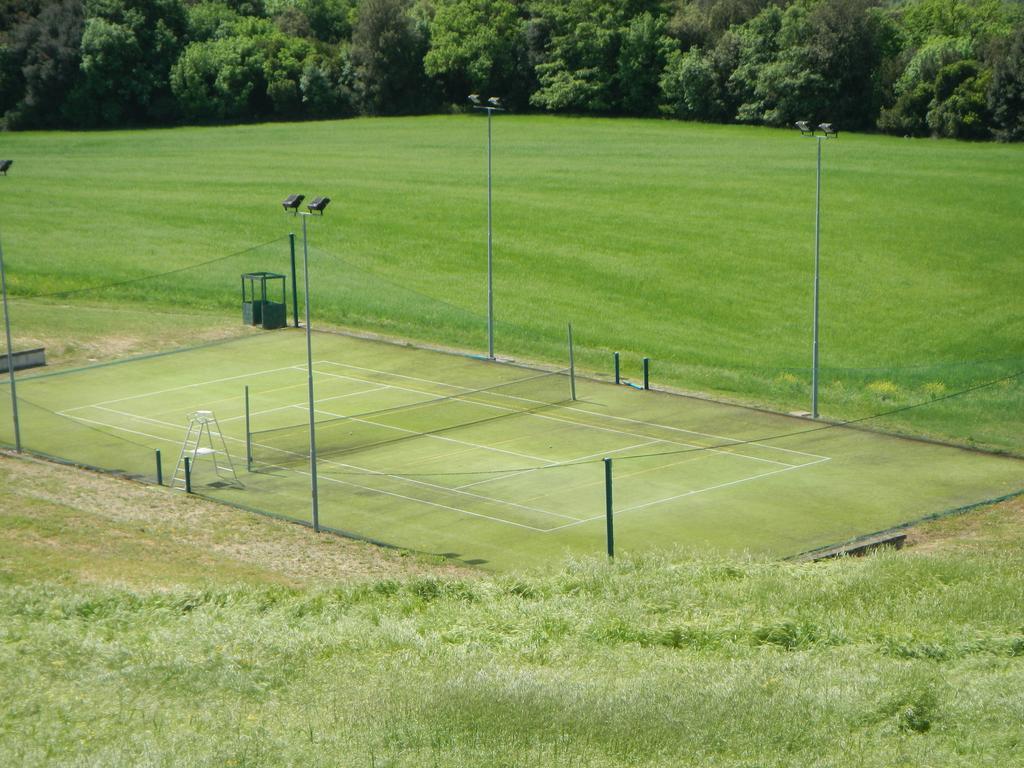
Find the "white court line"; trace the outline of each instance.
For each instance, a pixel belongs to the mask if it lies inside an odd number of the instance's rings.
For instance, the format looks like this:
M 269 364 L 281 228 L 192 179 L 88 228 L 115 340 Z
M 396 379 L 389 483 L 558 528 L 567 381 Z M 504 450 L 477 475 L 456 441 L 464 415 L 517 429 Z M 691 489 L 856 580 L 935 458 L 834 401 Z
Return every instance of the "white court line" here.
M 626 421 L 637 424 L 720 440 L 725 440 L 744 445 L 756 445 L 766 449 L 786 452 L 818 459 L 829 459 L 821 455 L 754 442 L 743 441 L 738 439 L 710 433 L 706 433 L 640 420 L 600 413 L 572 406 L 564 406 L 565 409 L 595 417 Z M 434 380 L 409 376 L 380 370 L 331 361 L 317 361 L 340 367 L 343 367 L 429 383 L 470 392 L 475 391 L 471 388 Z M 664 442 L 675 442 L 670 440 L 664 440 Z M 778 464 L 786 464 L 783 462 L 774 462 Z M 686 443 L 678 443 L 682 445 L 690 445 Z M 705 450 L 715 450 L 706 447 Z M 689 447 L 703 447 L 693 445 Z M 594 426 L 585 424 L 582 426 Z
M 388 388 L 386 384 L 376 387 L 345 394 L 316 399 L 316 404 L 365 394 Z M 307 409 L 309 405 L 298 405 L 294 403 L 274 408 L 250 412 L 251 419 L 261 415 L 297 408 Z M 218 420 L 222 423 L 243 419 L 246 418 L 244 414 L 240 415 Z M 281 429 L 293 427 L 300 425 L 284 425 Z M 256 431 L 269 431 L 277 428 L 269 428 L 266 430 L 253 430 Z
M 469 492 L 456 488 L 441 485 L 401 475 L 386 474 L 387 477 L 456 495 L 461 495 L 493 503 L 502 506 L 512 507 L 539 514 L 579 522 L 580 518 L 518 503 Z M 332 464 L 336 466 L 350 468 L 365 472 L 374 472 L 371 469 L 357 465 L 338 462 L 328 459 L 323 459 L 324 464 Z
M 556 403 L 492 391 L 503 386 L 521 383 L 541 378 L 545 374 L 540 374 L 534 377 L 506 382 L 480 389 L 475 389 L 439 382 L 432 382 L 440 386 L 463 390 L 465 394 L 483 393 L 496 394 L 508 400 L 515 400 L 538 405 L 551 406 Z M 412 408 L 418 405 L 426 405 L 437 401 L 457 398 L 458 393 L 444 394 L 390 384 L 383 385 L 396 390 L 430 396 L 428 400 L 408 404 L 400 407 L 407 408 Z M 321 371 L 319 375 L 365 383 L 381 383 L 360 377 L 329 373 Z M 520 410 L 482 403 L 475 403 L 485 406 L 520 412 Z
M 608 414 L 601 414 L 567 405 L 566 409 L 610 419 L 624 421 L 648 426 L 721 440 L 727 440 L 736 443 L 741 447 L 745 445 L 755 445 L 769 450 L 786 452 L 818 459 L 829 459 L 827 457 L 807 452 L 767 445 L 761 443 L 707 433 L 703 433 L 687 429 Z M 785 462 L 773 462 L 780 464 L 785 464 Z M 706 447 L 705 450 L 715 450 Z M 801 465 L 788 465 L 792 467 Z M 670 440 L 666 442 L 674 442 Z
M 555 528 L 547 529 L 516 522 L 448 505 L 394 492 L 367 486 L 333 477 L 324 474 L 323 480 L 360 489 L 426 505 L 458 513 L 524 529 L 543 534 L 568 526 L 560 526 Z M 309 477 L 311 473 L 302 470 L 277 467 Z
M 707 459 L 707 454 L 699 453 L 693 453 L 689 454 L 684 454 L 682 458 L 666 464 L 660 464 L 656 466 L 638 470 L 617 473 L 616 478 L 620 480 L 623 478 L 636 478 L 644 474 L 668 469 L 703 459 Z M 589 481 L 580 485 L 574 486 L 574 490 L 595 486 L 603 486 L 605 482 L 603 476 L 600 479 Z M 596 454 L 599 455 L 608 455 L 606 454 Z
M 715 485 L 693 490 L 680 494 L 627 508 L 613 512 L 613 517 L 687 497 L 741 484 L 773 475 L 806 468 L 830 459 L 824 456 L 820 461 L 799 465 L 794 465 L 748 477 Z M 606 515 L 596 515 L 579 522 L 566 524 L 548 532 L 553 532 L 585 523 L 604 519 Z
M 608 456 L 630 450 L 643 447 L 659 441 L 653 438 L 651 441 L 608 451 L 604 451 L 575 458 L 568 462 L 551 462 L 540 467 L 530 468 L 514 472 L 507 472 L 497 477 L 492 477 L 476 481 L 464 485 L 456 486 L 460 489 L 467 488 L 508 478 L 520 476 L 525 474 L 552 467 L 557 467 L 561 465 L 571 465 L 578 462 L 584 462 L 602 456 Z
M 756 475 L 750 477 L 724 483 L 706 488 L 688 492 L 646 503 L 632 506 L 621 510 L 624 513 L 647 508 L 672 501 L 698 493 L 719 489 L 736 485 L 769 476 L 810 466 L 814 464 L 807 464 L 805 465 L 797 465 Z M 824 457 L 821 461 L 814 463 L 819 463 L 830 460 Z M 597 516 L 599 520 L 601 516 Z
M 130 400 L 154 396 L 187 389 L 221 383 L 253 376 L 259 376 L 292 369 L 296 366 L 283 366 L 283 367 L 254 372 L 191 384 L 182 385 L 165 389 L 98 402 L 66 409 L 63 413 L 97 406 L 115 404 Z
M 168 438 L 134 430 L 100 421 L 94 420 L 79 416 L 68 416 L 64 414 L 58 414 L 75 421 L 85 424 L 90 424 L 112 430 L 116 430 L 164 442 L 173 442 L 173 438 Z
M 399 431 L 407 434 L 436 439 L 482 450 L 507 454 L 519 458 L 543 463 L 549 460 L 527 454 L 461 440 L 441 435 L 418 431 L 372 421 L 356 416 L 345 417 L 328 411 L 318 411 L 340 420 L 354 421 L 377 427 Z M 376 447 L 378 444 L 361 447 L 360 450 Z
M 698 432 L 656 423 L 599 413 L 571 406 L 560 406 L 566 410 L 594 417 L 619 420 L 655 428 L 696 435 L 734 443 L 739 447 L 746 445 L 754 445 L 772 451 L 777 450 L 818 459 L 827 458 L 814 454 L 744 441 L 738 439 Z M 664 438 L 657 438 L 660 442 L 729 455 L 737 458 L 783 466 L 795 466 L 789 463 L 725 450 L 730 446 L 715 448 Z M 651 435 L 643 435 L 614 428 L 585 423 L 546 414 L 522 412 L 525 416 L 534 416 L 580 427 L 598 430 L 635 438 L 651 438 Z M 466 387 L 380 371 L 375 372 L 412 379 L 463 390 L 470 393 L 478 391 Z M 431 396 L 434 400 L 448 396 L 390 384 L 386 386 L 399 390 Z M 368 383 L 373 382 L 358 377 L 320 372 L 325 375 Z M 501 395 L 508 398 L 546 405 L 554 405 L 543 401 L 508 395 Z M 483 406 L 513 412 L 521 412 L 516 409 L 493 404 L 478 403 Z M 358 366 L 347 366 L 341 363 L 334 363 L 334 365 L 372 371 Z M 409 404 L 409 408 L 429 404 L 430 400 L 421 403 Z

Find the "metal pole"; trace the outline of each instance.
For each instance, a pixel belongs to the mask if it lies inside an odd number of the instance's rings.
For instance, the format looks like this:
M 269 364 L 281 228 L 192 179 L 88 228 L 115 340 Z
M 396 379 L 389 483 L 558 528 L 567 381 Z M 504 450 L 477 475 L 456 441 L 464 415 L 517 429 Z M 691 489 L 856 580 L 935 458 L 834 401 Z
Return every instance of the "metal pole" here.
M 163 485 L 162 458 L 161 450 L 157 448 L 155 452 L 156 470 L 156 479 L 158 485 Z
M 0 244 L 0 291 L 2 291 L 2 299 L 6 339 L 7 359 L 7 367 L 10 384 L 15 445 L 16 452 L 21 453 L 21 442 L 15 379 L 14 370 L 14 354 L 12 342 L 7 294 L 2 244 Z
M 185 487 L 186 493 L 192 493 L 191 472 L 191 458 L 186 456 L 184 460 Z
M 649 379 L 650 358 L 644 356 L 643 361 L 643 390 L 650 390 Z
M 572 401 L 577 401 L 576 390 L 574 358 L 574 352 L 572 324 L 568 323 L 568 330 L 569 364 L 570 370 L 570 388 Z
M 295 237 L 295 233 L 289 233 L 290 249 L 290 260 L 292 284 L 293 312 L 293 317 L 294 327 L 299 327 L 298 310 L 298 296 L 297 287 L 296 264 Z
M 492 233 L 492 141 L 491 121 L 493 109 L 487 108 L 487 115 L 488 136 L 487 149 L 487 286 L 488 326 L 488 354 L 490 359 L 495 360 L 493 318 L 493 266 Z
M 317 468 L 315 433 L 315 407 L 312 360 L 310 314 L 310 298 L 308 256 L 307 214 L 301 214 L 303 223 L 303 253 L 305 317 L 306 335 L 308 392 L 310 455 L 311 492 L 312 500 L 312 523 L 315 533 L 319 531 Z
M 245 434 L 246 459 L 248 471 L 252 471 L 253 458 L 252 453 L 251 426 L 250 404 L 249 395 L 249 386 L 245 384 L 244 391 Z
M 621 384 L 620 367 L 620 352 L 614 352 L 614 374 L 615 384 Z
M 613 504 L 612 465 L 612 458 L 604 458 L 606 510 L 606 531 L 607 553 L 609 558 L 614 558 Z
M 814 282 L 813 291 L 812 389 L 812 399 L 811 406 L 812 418 L 818 419 L 819 338 L 819 291 L 820 281 L 819 276 L 820 254 L 820 211 L 821 189 L 821 162 L 823 137 L 816 137 L 817 141 L 816 201 L 815 224 Z

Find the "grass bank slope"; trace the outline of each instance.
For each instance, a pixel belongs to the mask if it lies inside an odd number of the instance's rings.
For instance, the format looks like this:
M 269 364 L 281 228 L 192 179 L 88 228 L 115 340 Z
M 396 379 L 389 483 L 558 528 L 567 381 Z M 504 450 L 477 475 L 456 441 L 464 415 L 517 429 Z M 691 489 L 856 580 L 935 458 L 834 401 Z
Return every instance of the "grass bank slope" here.
M 1017 733 L 1024 710 L 1024 630 L 1021 626 L 1024 562 L 1013 533 L 1024 516 L 1024 504 L 1013 503 L 918 532 L 921 549 L 819 565 L 795 565 L 752 558 L 699 555 L 572 561 L 559 571 L 496 578 L 426 570 L 425 564 L 307 536 L 292 537 L 276 523 L 256 518 L 234 534 L 221 529 L 218 511 L 187 499 L 154 505 L 169 494 L 107 478 L 75 475 L 71 470 L 7 458 L 2 460 L 3 569 L 0 587 L 1 761 L 9 765 L 379 765 L 774 766 L 1012 765 L 1024 759 Z

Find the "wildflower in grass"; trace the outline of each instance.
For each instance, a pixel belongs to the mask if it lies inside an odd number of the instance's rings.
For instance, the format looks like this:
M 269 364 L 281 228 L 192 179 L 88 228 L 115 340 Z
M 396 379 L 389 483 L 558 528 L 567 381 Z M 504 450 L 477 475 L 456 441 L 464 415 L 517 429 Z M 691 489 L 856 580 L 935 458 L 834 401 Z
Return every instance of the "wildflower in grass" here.
M 870 392 L 878 396 L 884 401 L 893 400 L 899 395 L 899 386 L 890 380 L 877 380 L 872 382 L 868 383 L 867 388 Z

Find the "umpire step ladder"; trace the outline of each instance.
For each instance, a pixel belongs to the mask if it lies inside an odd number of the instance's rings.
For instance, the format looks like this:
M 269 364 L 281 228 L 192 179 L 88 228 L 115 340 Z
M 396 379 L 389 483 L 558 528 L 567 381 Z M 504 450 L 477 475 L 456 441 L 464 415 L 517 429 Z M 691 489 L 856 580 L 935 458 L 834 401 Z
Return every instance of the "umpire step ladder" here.
M 189 426 L 171 483 L 171 487 L 184 490 L 188 488 L 185 470 L 185 460 L 189 460 L 191 473 L 194 474 L 198 460 L 203 457 L 209 457 L 219 480 L 213 485 L 223 487 L 229 484 L 242 487 L 236 473 L 224 438 L 216 418 L 211 410 L 199 410 L 189 415 Z

